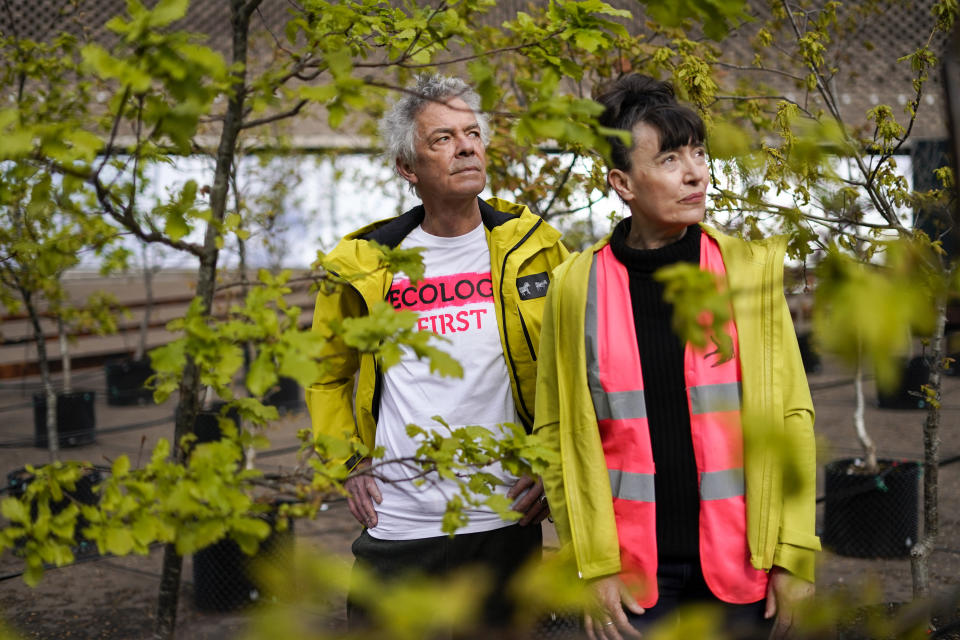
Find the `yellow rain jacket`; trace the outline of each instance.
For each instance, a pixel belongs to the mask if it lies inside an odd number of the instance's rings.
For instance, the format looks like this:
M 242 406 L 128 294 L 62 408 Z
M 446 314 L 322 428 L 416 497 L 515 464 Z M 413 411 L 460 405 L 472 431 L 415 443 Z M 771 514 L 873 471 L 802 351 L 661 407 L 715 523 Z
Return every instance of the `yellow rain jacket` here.
M 733 311 L 740 342 L 748 543 L 754 568 L 769 570 L 774 564 L 813 582 L 815 552 L 821 548 L 815 532 L 815 469 L 814 412 L 792 323 L 783 292 L 783 262 L 786 243 L 782 237 L 747 243 L 704 226 L 702 230 L 718 241 L 733 296 Z M 595 253 L 609 242 L 609 237 L 555 269 L 544 315 L 537 386 L 535 431 L 542 432 L 559 451 L 561 464 L 544 474 L 544 483 L 561 542 L 572 550 L 581 577 L 587 579 L 620 573 L 621 566 L 610 484 L 586 374 L 584 318 L 590 267 Z
M 397 217 L 371 224 L 345 237 L 327 257 L 335 266 L 337 275 L 350 279 L 348 285 L 336 286 L 318 293 L 313 320 L 313 330 L 327 337 L 325 357 L 331 365 L 326 375 L 306 390 L 306 401 L 315 433 L 358 438 L 370 448 L 374 447 L 382 374 L 374 356 L 347 347 L 341 340 L 331 335 L 329 321 L 365 315 L 372 304 L 385 299 L 395 275 L 380 265 L 380 253 L 371 247 L 369 240 L 394 248 L 423 221 L 424 209 L 421 205 Z M 537 356 L 546 292 L 537 292 L 536 296 L 520 296 L 517 279 L 536 274 L 549 275 L 569 254 L 560 241 L 560 233 L 524 207 L 495 198 L 479 202 L 490 253 L 494 303 L 500 336 L 519 419 L 529 431 L 533 423 L 535 400 Z

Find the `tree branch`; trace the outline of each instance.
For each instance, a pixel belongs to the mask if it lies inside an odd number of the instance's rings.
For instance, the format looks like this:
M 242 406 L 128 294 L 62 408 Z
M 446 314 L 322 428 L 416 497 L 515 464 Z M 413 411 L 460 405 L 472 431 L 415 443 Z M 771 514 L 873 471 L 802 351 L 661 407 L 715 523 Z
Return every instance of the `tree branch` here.
M 553 38 L 562 33 L 562 30 L 556 30 L 543 38 L 534 42 L 522 43 L 518 45 L 503 47 L 486 51 L 476 54 L 458 57 L 447 60 L 430 62 L 431 63 L 406 64 L 399 62 L 361 63 L 355 65 L 356 68 L 366 68 L 399 67 L 407 69 L 414 69 L 440 67 L 456 64 L 498 55 L 504 53 L 523 50 L 530 47 L 537 46 Z
M 547 206 L 542 209 L 541 217 L 545 219 L 550 215 L 550 210 L 555 203 L 559 195 L 560 190 L 565 186 L 571 175 L 574 167 L 581 155 L 575 152 L 571 161 L 560 180 L 558 185 L 555 186 L 551 199 L 547 205 Z
M 720 61 L 715 61 L 714 64 L 727 69 L 740 71 L 770 73 L 788 78 L 797 82 L 802 82 L 803 78 L 800 77 L 783 70 L 771 68 L 752 66 L 739 65 Z
M 879 214 L 893 226 L 901 235 L 905 235 L 909 232 L 900 222 L 892 208 L 882 192 L 875 188 L 873 182 L 867 180 L 866 190 L 872 204 Z M 844 121 L 840 113 L 835 99 L 820 69 L 811 61 L 806 60 L 805 63 L 815 77 L 818 92 L 824 100 L 829 111 L 836 121 L 842 125 Z M 803 34 L 789 5 L 787 0 L 781 0 L 782 5 L 791 26 L 798 41 L 802 39 Z M 869 176 L 871 172 L 865 164 L 861 153 L 856 152 L 853 159 L 862 175 Z M 852 148 L 859 148 L 857 141 L 851 139 L 846 127 L 840 126 L 845 138 Z
M 124 106 L 130 94 L 130 89 L 129 85 L 125 85 L 115 118 L 112 124 L 110 135 L 106 146 L 103 153 L 103 158 L 94 175 L 98 177 L 112 156 L 114 145 L 123 116 Z
M 278 113 L 268 116 L 242 123 L 240 126 L 240 130 L 250 129 L 274 122 L 280 121 L 298 115 L 309 102 L 308 100 L 302 99 L 293 107 L 287 111 Z

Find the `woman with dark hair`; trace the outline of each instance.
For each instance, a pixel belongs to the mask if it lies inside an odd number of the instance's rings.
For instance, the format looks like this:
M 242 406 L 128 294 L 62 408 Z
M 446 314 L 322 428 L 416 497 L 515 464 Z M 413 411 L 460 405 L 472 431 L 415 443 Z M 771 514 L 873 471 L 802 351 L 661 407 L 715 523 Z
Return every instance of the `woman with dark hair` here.
M 535 429 L 546 432 L 559 449 L 561 464 L 543 476 L 560 540 L 571 547 L 581 578 L 591 580 L 598 604 L 584 619 L 590 638 L 639 637 L 639 632 L 684 604 L 710 602 L 722 608 L 728 630 L 740 639 L 773 630 L 773 637 L 785 636 L 791 626 L 793 604 L 813 591 L 814 554 L 821 547 L 815 533 L 815 474 L 814 411 L 782 286 L 785 239 L 744 242 L 703 225 L 708 179 L 703 121 L 693 110 L 677 102 L 672 85 L 638 74 L 613 82 L 597 100 L 606 107 L 600 123 L 632 134 L 629 146 L 613 136 L 608 183 L 631 211 L 610 236 L 556 268 L 546 303 L 539 358 Z M 734 344 L 732 357 L 682 341 L 671 328 L 672 306 L 663 299 L 663 285 L 652 277 L 658 269 L 684 261 L 714 274 L 731 292 L 732 319 L 723 330 Z

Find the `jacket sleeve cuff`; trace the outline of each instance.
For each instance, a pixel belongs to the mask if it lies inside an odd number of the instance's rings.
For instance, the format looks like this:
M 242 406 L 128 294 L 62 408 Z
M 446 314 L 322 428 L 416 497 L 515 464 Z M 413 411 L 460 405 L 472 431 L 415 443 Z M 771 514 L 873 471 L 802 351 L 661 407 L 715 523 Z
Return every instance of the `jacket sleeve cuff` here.
M 595 562 L 581 568 L 579 572 L 580 579 L 588 580 L 607 577 L 613 575 L 618 575 L 621 571 L 621 564 L 618 558 L 602 562 Z
M 804 548 L 784 543 L 778 544 L 774 556 L 773 564 L 781 567 L 793 574 L 811 583 L 815 581 L 815 565 L 816 551 L 819 547 L 819 539 L 815 536 L 808 536 L 816 542 L 816 548 L 808 547 Z
M 351 472 L 358 467 L 365 457 L 358 453 L 357 453 L 346 460 L 344 464 L 348 471 Z

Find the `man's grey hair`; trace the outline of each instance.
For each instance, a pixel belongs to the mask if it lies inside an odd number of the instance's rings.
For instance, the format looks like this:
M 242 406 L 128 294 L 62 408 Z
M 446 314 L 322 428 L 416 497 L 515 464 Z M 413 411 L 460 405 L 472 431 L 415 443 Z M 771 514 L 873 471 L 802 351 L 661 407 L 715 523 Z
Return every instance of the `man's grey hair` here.
M 475 113 L 480 129 L 481 139 L 485 145 L 489 142 L 490 132 L 488 119 L 481 111 L 481 98 L 466 82 L 459 78 L 443 76 L 438 74 L 422 74 L 417 77 L 416 85 L 409 92 L 404 94 L 381 119 L 379 125 L 380 134 L 385 144 L 385 153 L 389 159 L 401 159 L 404 163 L 413 166 L 416 160 L 415 145 L 417 132 L 416 117 L 430 102 L 445 102 L 453 98 L 460 98 Z

